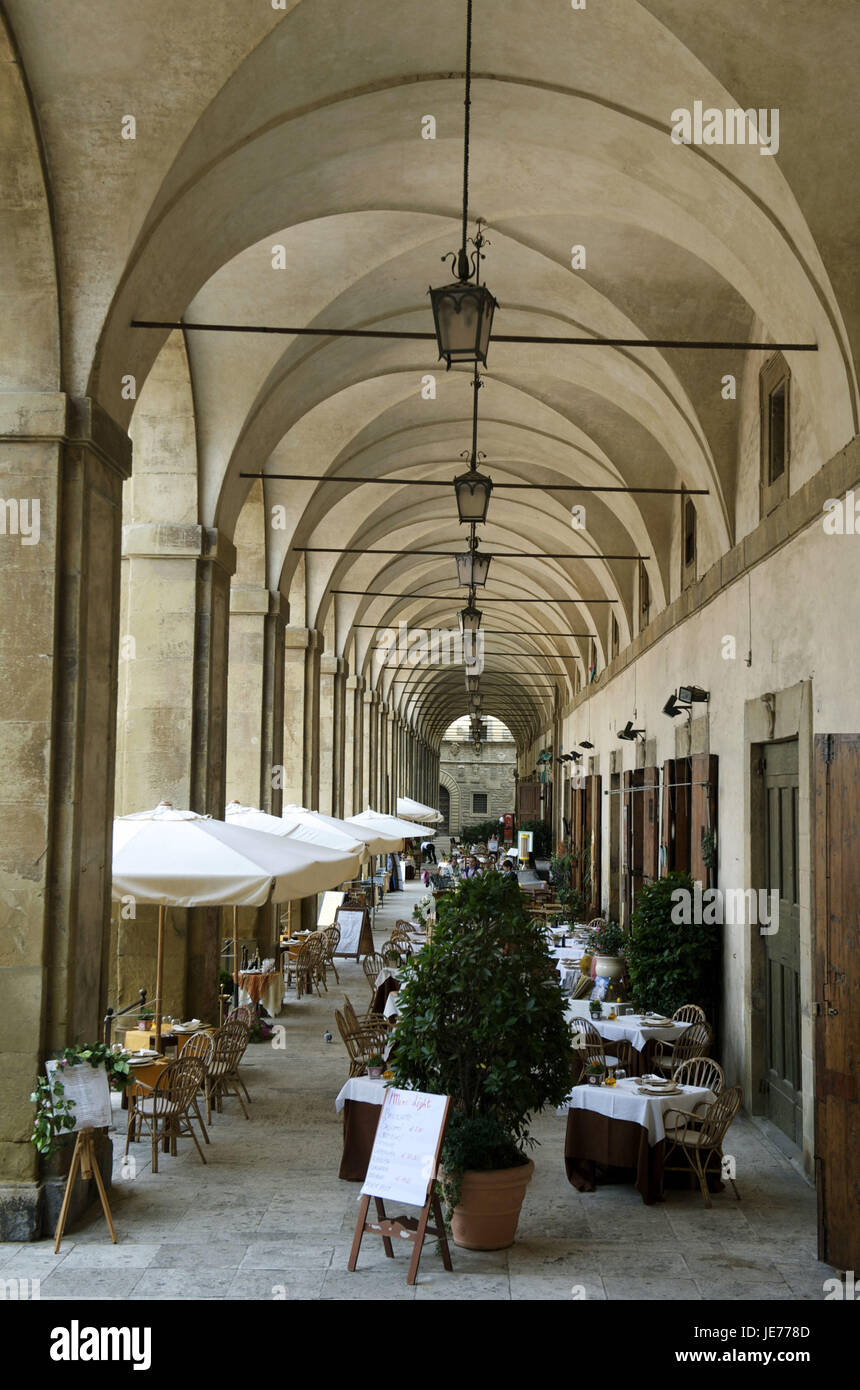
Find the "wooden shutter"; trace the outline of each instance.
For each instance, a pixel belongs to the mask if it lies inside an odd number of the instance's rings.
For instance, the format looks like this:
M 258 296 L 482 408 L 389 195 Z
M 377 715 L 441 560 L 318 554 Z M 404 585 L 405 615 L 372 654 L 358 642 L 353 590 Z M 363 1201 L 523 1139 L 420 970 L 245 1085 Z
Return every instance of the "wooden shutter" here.
M 860 1185 L 856 1176 L 860 1151 L 860 1085 L 860 1000 L 857 989 L 857 967 L 860 951 L 860 735 L 816 735 L 814 745 L 814 918 L 813 937 L 814 1023 L 815 1031 L 816 1163 L 819 1221 L 819 1259 L 840 1269 L 860 1269 Z
M 659 805 L 659 771 L 657 766 L 643 769 L 643 792 L 639 793 L 643 801 L 642 822 L 642 876 L 644 882 L 654 881 L 658 877 L 659 869 L 660 826 Z
M 690 872 L 693 879 L 701 882 L 703 889 L 716 886 L 717 880 L 716 856 L 717 834 L 718 778 L 718 759 L 716 755 L 700 754 L 691 757 L 690 822 Z M 709 833 L 713 836 L 713 861 L 710 868 L 706 865 L 702 847 L 703 836 Z
M 691 780 L 690 759 L 671 759 L 664 763 L 661 829 L 661 844 L 666 850 L 661 876 L 674 871 L 689 871 L 691 862 L 690 845 L 690 785 Z
M 540 801 L 541 785 L 536 782 L 519 782 L 517 788 L 517 815 L 519 820 L 532 820 L 540 818 Z
M 585 832 L 586 816 L 586 789 L 582 786 L 574 786 L 572 790 L 572 843 L 576 857 L 573 869 L 573 886 L 578 890 L 582 891 L 582 857 L 586 844 Z
M 588 852 L 591 871 L 591 912 L 596 915 L 600 912 L 601 896 L 601 866 L 602 860 L 601 845 L 602 823 L 602 777 L 593 773 L 586 778 L 586 852 Z
M 623 899 L 625 907 L 625 923 L 629 928 L 630 916 L 643 880 L 642 852 L 643 848 L 644 770 L 638 769 L 623 773 L 622 830 L 623 860 Z

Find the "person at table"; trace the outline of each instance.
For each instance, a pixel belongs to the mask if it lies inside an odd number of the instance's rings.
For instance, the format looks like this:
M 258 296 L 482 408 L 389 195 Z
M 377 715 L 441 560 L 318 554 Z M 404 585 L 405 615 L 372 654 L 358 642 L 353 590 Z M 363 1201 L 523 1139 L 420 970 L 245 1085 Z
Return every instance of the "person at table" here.
M 501 866 L 501 872 L 505 877 L 512 878 L 516 882 L 518 882 L 518 876 L 510 859 L 505 859 Z
M 464 877 L 470 879 L 482 874 L 483 870 L 475 855 L 470 855 L 468 859 L 464 873 Z

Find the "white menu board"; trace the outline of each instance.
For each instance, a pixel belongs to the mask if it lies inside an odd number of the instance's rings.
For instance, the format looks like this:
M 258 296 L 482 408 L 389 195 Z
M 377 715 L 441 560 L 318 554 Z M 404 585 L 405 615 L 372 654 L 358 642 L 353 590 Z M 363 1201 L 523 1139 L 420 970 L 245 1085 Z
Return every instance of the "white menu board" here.
M 94 1068 L 87 1061 L 77 1065 L 59 1069 L 61 1081 L 65 1091 L 65 1099 L 76 1102 L 72 1113 L 75 1122 L 74 1131 L 109 1126 L 112 1122 L 110 1091 L 108 1075 L 104 1065 Z M 59 1064 L 55 1061 L 47 1061 L 46 1066 L 47 1075 L 52 1087 Z
M 433 1175 L 448 1103 L 447 1096 L 388 1088 L 385 1095 L 362 1194 L 391 1199 L 422 1207 L 427 1197 L 428 1184 Z
M 365 918 L 365 908 L 351 909 L 338 908 L 336 915 L 335 922 L 340 931 L 340 939 L 335 955 L 358 955 L 360 950 L 361 933 Z

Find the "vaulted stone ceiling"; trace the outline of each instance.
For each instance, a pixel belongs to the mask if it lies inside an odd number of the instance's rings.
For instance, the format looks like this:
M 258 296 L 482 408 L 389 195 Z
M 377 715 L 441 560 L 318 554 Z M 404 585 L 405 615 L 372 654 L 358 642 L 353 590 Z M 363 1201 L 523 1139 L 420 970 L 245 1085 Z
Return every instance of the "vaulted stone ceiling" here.
M 374 627 L 450 627 L 457 622 L 453 560 L 405 555 L 306 554 L 295 547 L 455 550 L 462 542 L 452 491 L 427 484 L 452 477 L 471 438 L 470 373 L 440 370 L 430 342 L 161 332 L 130 328 L 130 319 L 430 330 L 427 285 L 447 278 L 440 257 L 458 245 L 461 190 L 464 2 L 302 0 L 277 11 L 261 0 L 208 0 L 205 6 L 161 0 L 113 9 L 94 27 L 92 0 L 6 4 L 48 150 L 65 390 L 93 394 L 135 437 L 138 450 L 158 449 L 158 428 L 145 432 L 141 419 L 192 418 L 197 487 L 176 493 L 176 511 L 234 536 L 244 508 L 285 508 L 286 528 L 265 527 L 264 582 L 290 596 L 292 623 L 317 627 L 353 670 L 376 675 Z M 681 0 L 601 0 L 580 11 L 544 0 L 476 0 L 470 210 L 489 222 L 486 278 L 502 305 L 495 326 L 500 333 L 818 342 L 819 353 L 793 356 L 794 389 L 822 403 L 798 466 L 811 472 L 856 433 L 857 296 L 840 263 L 855 234 L 856 210 L 841 195 L 840 176 L 860 151 L 842 112 L 854 80 L 850 0 L 808 6 L 729 0 L 713 10 Z M 535 491 L 496 491 L 480 544 L 494 555 L 486 614 L 485 712 L 501 717 L 524 743 L 572 693 L 574 664 L 586 664 L 592 632 L 603 664 L 609 599 L 624 643 L 633 633 L 635 561 L 595 555 L 644 555 L 657 611 L 672 598 L 679 514 L 677 497 L 563 493 L 562 484 L 707 488 L 697 507 L 702 571 L 745 532 L 749 481 L 739 478 L 736 417 L 719 394 L 724 373 L 745 381 L 748 354 L 493 343 L 480 402 L 480 445 L 495 483 L 531 482 Z M 716 107 L 780 107 L 779 155 L 739 146 L 678 147 L 669 139 L 672 112 L 697 100 Z M 466 705 L 461 668 L 383 669 L 380 689 L 435 741 Z M 373 476 L 425 486 L 266 481 L 261 495 L 242 473 Z M 503 558 L 518 551 L 581 554 L 579 559 Z M 585 501 L 587 530 L 572 530 L 570 505 Z M 128 373 L 138 380 L 139 411 L 120 389 Z M 136 115 L 136 140 L 119 138 L 123 114 Z M 572 245 L 586 246 L 586 269 L 570 269 Z M 436 140 L 420 138 L 424 115 L 436 117 Z M 272 246 L 283 245 L 286 270 L 272 269 Z M 436 376 L 435 400 L 420 391 L 428 371 Z M 131 505 L 144 520 L 146 491 L 139 488 Z

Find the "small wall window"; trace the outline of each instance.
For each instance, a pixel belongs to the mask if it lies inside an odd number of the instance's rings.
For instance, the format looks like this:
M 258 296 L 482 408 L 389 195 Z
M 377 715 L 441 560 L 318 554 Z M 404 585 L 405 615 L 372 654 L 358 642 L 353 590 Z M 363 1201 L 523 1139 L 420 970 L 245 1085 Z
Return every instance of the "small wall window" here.
M 644 563 L 640 561 L 639 572 L 639 597 L 640 619 L 640 630 L 648 625 L 650 617 L 650 608 L 651 604 L 650 583 L 647 571 Z
M 488 811 L 488 798 L 486 793 L 473 793 L 472 802 L 473 800 L 472 810 L 473 814 L 486 814 Z
M 682 490 L 681 501 L 682 539 L 681 560 L 681 571 L 682 589 L 695 582 L 697 575 L 697 516 L 694 501 Z
M 620 644 L 619 627 L 616 616 L 612 613 L 610 624 L 610 649 L 613 656 L 618 653 Z
M 782 354 L 776 353 L 765 365 L 760 375 L 761 449 L 761 516 L 767 516 L 787 496 L 790 453 L 790 371 Z

